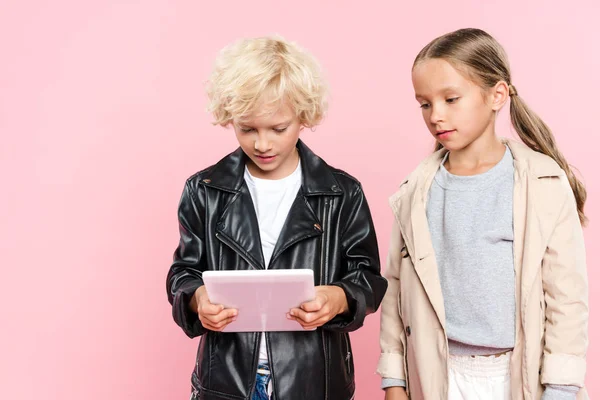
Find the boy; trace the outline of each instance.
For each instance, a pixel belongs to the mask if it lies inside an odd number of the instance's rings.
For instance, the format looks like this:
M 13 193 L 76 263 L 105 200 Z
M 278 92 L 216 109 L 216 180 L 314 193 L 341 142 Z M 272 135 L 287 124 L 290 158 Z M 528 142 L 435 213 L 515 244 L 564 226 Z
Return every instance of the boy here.
M 381 277 L 377 243 L 370 212 L 359 182 L 344 172 L 330 167 L 298 139 L 302 129 L 317 126 L 326 110 L 325 86 L 314 58 L 295 45 L 280 38 L 259 38 L 239 41 L 224 49 L 218 58 L 208 86 L 209 108 L 219 125 L 233 127 L 240 147 L 217 163 L 188 179 L 179 205 L 180 242 L 167 278 L 167 290 L 175 321 L 189 337 L 201 336 L 195 369 L 192 375 L 192 399 L 204 400 L 259 399 L 319 399 L 348 400 L 353 398 L 355 389 L 353 361 L 348 333 L 361 327 L 366 315 L 376 311 L 385 293 L 387 282 Z M 254 333 L 224 333 L 220 332 L 237 316 L 237 310 L 210 303 L 202 279 L 203 270 L 310 268 L 314 270 L 316 298 L 290 311 L 288 318 L 297 320 L 307 331 Z

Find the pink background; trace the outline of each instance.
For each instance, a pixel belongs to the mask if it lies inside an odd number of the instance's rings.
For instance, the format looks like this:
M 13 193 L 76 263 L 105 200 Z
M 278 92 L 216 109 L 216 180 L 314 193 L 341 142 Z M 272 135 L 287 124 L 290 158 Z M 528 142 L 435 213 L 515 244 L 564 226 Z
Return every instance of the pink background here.
M 3 0 L 0 4 L 0 181 L 1 329 L 0 352 L 0 399 L 187 399 L 197 340 L 189 340 L 172 321 L 163 285 L 177 238 L 176 208 L 185 178 L 215 161 L 237 146 L 232 132 L 211 125 L 202 88 L 218 49 L 238 37 L 279 33 L 313 51 L 327 72 L 333 93 L 329 117 L 316 132 L 306 132 L 302 138 L 331 164 L 349 171 L 363 182 L 374 216 L 384 260 L 392 221 L 386 199 L 433 145 L 414 100 L 410 78 L 411 63 L 418 50 L 437 35 L 465 26 L 482 27 L 497 37 L 509 52 L 519 93 L 553 128 L 563 152 L 585 177 L 589 195 L 587 212 L 592 222 L 585 232 L 588 246 L 591 315 L 587 381 L 592 398 L 600 395 L 600 350 L 599 279 L 599 240 L 598 118 L 600 10 L 599 2 L 489 1 L 367 2 L 331 1 L 215 1 L 209 6 L 206 1 L 29 1 Z M 374 371 L 378 355 L 378 316 L 371 316 L 362 330 L 353 336 L 357 367 L 358 399 L 383 397 Z M 510 137 L 505 112 L 499 130 Z

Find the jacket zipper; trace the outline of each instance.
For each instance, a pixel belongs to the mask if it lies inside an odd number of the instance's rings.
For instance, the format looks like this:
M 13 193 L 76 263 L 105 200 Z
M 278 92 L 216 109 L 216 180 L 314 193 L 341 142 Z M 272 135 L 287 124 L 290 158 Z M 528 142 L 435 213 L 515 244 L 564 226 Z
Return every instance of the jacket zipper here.
M 322 237 L 321 266 L 321 275 L 320 284 L 324 286 L 327 282 L 328 273 L 327 262 L 328 253 L 327 255 L 327 240 L 326 227 L 328 226 L 329 208 L 330 199 L 325 198 L 325 202 L 323 215 L 323 219 L 321 228 L 323 233 Z M 324 384 L 325 388 L 325 400 L 329 400 L 329 365 L 327 343 L 324 331 L 321 328 L 321 334 L 323 346 L 325 362 L 325 380 Z
M 346 348 L 346 354 L 345 359 L 347 367 L 347 372 L 350 376 L 351 370 L 351 364 L 350 366 L 351 358 L 352 354 L 351 354 L 348 336 L 348 334 L 344 333 L 343 334 L 344 340 Z

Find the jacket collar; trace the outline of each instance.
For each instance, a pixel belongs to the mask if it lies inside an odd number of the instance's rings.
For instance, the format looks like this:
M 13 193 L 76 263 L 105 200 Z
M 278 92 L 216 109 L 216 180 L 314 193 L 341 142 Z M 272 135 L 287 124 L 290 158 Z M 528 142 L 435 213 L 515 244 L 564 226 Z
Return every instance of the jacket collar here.
M 335 178 L 330 166 L 322 159 L 314 153 L 299 139 L 297 145 L 301 161 L 302 175 L 302 183 L 303 193 L 308 196 L 315 195 L 337 195 L 342 193 L 342 189 Z M 203 182 L 208 186 L 222 190 L 232 192 L 240 192 L 244 183 L 244 169 L 248 159 L 241 147 L 225 157 L 207 171 L 205 172 Z

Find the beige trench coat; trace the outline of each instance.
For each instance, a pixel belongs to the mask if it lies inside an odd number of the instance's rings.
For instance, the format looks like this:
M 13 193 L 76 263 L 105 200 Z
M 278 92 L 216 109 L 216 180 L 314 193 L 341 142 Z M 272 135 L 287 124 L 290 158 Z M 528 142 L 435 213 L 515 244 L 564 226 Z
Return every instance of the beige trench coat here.
M 511 386 L 513 399 L 537 400 L 541 397 L 544 383 L 584 386 L 587 347 L 588 295 L 584 240 L 573 193 L 563 170 L 550 158 L 515 141 L 507 140 L 514 158 L 515 173 L 514 190 L 514 261 L 516 289 L 516 339 L 511 361 Z M 429 157 L 410 175 L 390 201 L 395 217 L 386 271 L 389 286 L 382 304 L 380 344 L 382 350 L 377 370 L 382 377 L 404 379 L 411 399 L 447 399 L 448 381 L 448 347 L 445 329 L 445 310 L 436 262 L 426 216 L 426 200 L 431 183 L 445 153 L 443 149 Z M 587 392 L 582 388 L 577 399 L 587 399 Z

